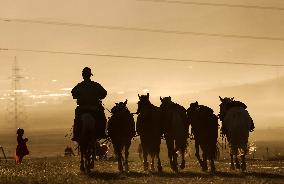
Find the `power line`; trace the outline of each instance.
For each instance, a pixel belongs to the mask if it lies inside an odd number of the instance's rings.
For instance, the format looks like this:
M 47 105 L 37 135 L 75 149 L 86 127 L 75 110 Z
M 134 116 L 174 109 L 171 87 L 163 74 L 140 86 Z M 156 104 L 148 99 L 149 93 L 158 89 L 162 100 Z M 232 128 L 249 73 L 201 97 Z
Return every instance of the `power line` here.
M 284 65 L 280 64 L 276 64 L 258 63 L 236 62 L 219 61 L 211 60 L 206 60 L 186 59 L 169 58 L 155 57 L 148 57 L 140 56 L 122 55 L 108 54 L 88 53 L 78 52 L 66 51 L 62 51 L 42 50 L 28 49 L 8 48 L 0 48 L 0 51 L 12 51 L 31 52 L 39 53 L 58 54 L 74 55 L 89 56 L 104 57 L 117 58 L 123 58 L 132 59 L 151 60 L 161 61 L 174 62 L 190 62 L 201 63 L 220 64 L 239 65 L 259 66 L 272 67 L 284 67 Z
M 235 4 L 217 3 L 200 2 L 188 1 L 170 0 L 135 0 L 138 1 L 145 1 L 159 3 L 179 4 L 191 5 L 204 6 L 214 6 L 221 7 L 238 8 L 256 9 L 265 10 L 274 10 L 283 11 L 284 9 L 284 8 L 280 7 L 269 6 L 251 5 Z
M 247 39 L 261 40 L 278 41 L 284 41 L 284 37 L 272 37 L 260 36 L 240 35 L 232 34 L 212 33 L 200 32 L 184 31 L 172 30 L 156 29 L 144 28 L 130 27 L 118 26 L 102 25 L 88 24 L 76 23 L 66 22 L 46 21 L 35 20 L 25 19 L 5 18 L 0 17 L 0 21 L 11 22 L 25 23 L 42 24 L 50 25 L 63 26 L 80 27 L 89 28 L 106 29 L 110 30 L 131 31 L 145 32 L 160 33 L 168 34 L 187 35 L 201 36 L 218 37 L 230 38 Z

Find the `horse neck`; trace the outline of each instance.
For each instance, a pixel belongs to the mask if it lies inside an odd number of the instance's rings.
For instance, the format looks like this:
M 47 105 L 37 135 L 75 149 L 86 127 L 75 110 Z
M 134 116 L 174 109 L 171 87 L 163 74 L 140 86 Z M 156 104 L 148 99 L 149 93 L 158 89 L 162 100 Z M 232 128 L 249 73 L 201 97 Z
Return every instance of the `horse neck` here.
M 152 112 L 156 107 L 157 109 L 157 107 L 150 103 L 143 105 L 142 111 L 143 113 L 147 113 Z

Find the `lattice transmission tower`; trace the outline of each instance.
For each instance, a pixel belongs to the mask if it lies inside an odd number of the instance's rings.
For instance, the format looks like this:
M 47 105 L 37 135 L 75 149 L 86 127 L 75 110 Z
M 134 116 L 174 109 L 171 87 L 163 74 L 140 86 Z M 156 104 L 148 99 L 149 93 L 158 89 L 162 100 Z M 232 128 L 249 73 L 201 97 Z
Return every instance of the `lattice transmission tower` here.
M 23 100 L 23 92 L 26 92 L 22 89 L 21 88 L 21 80 L 24 79 L 25 79 L 25 77 L 19 74 L 20 70 L 21 70 L 19 66 L 18 65 L 17 59 L 15 56 L 14 61 L 12 68 L 12 74 L 10 78 L 11 80 L 12 85 L 12 89 L 10 91 L 9 96 L 8 109 L 7 107 L 8 113 L 8 122 L 9 122 L 11 126 L 8 127 L 14 128 L 16 129 L 17 128 L 24 125 L 26 118 L 26 117 Z

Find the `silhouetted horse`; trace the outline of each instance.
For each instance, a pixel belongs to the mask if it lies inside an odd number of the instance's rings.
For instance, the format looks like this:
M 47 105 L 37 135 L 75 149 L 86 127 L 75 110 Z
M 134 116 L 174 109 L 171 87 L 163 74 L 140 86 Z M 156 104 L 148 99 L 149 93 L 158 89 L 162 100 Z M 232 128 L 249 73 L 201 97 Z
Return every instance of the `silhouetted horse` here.
M 198 102 L 194 102 L 196 103 L 191 103 L 191 104 L 187 111 L 187 115 L 190 122 L 192 128 L 192 132 L 194 136 L 196 153 L 195 154 L 198 160 L 203 171 L 208 171 L 207 160 L 210 160 L 211 173 L 216 171 L 214 161 L 216 156 L 217 150 L 218 127 L 218 119 L 211 108 L 207 107 L 208 106 L 199 105 Z M 200 158 L 199 151 L 199 147 L 201 148 L 202 152 L 202 157 L 203 159 Z
M 187 147 L 188 129 L 189 126 L 186 115 L 186 109 L 183 107 L 171 101 L 171 97 L 170 96 L 168 97 L 160 98 L 161 102 L 160 109 L 162 116 L 161 121 L 162 119 L 163 131 L 166 141 L 168 152 L 168 156 L 170 161 L 170 165 L 173 171 L 178 172 L 177 151 L 179 151 L 181 155 L 182 159 L 182 161 L 180 166 L 181 170 L 185 168 L 185 161 L 184 157 L 185 155 L 185 151 Z
M 127 104 L 127 100 L 124 102 L 116 103 L 116 104 L 111 110 L 112 115 L 108 122 L 108 133 L 111 139 L 113 145 L 114 151 L 117 156 L 118 162 L 118 170 L 123 173 L 123 166 L 122 162 L 124 159 L 124 163 L 125 171 L 128 172 L 129 170 L 128 163 L 129 149 L 131 144 L 131 140 L 135 135 L 135 122 L 133 116 L 128 109 L 126 105 Z M 124 147 L 125 157 L 123 160 L 122 152 Z
M 150 155 L 152 160 L 151 165 L 151 170 L 153 171 L 155 170 L 154 165 L 154 160 L 156 157 L 158 161 L 158 165 L 157 167 L 159 172 L 163 171 L 162 170 L 161 162 L 159 157 L 162 131 L 160 119 L 160 113 L 159 108 L 153 105 L 149 100 L 149 93 L 146 94 L 148 95 L 141 95 L 141 97 L 138 93 L 139 99 L 137 112 L 138 114 L 136 128 L 137 132 L 140 137 L 143 153 L 143 157 L 144 171 L 148 170 L 148 163 L 147 158 L 148 154 Z
M 246 170 L 246 165 L 245 156 L 248 150 L 247 148 L 249 133 L 254 128 L 252 120 L 247 110 L 246 111 L 247 106 L 243 103 L 238 101 L 234 101 L 234 98 L 223 98 L 219 97 L 221 101 L 220 108 L 220 112 L 219 117 L 222 122 L 222 132 L 227 138 L 230 146 L 231 166 L 232 171 L 235 169 L 234 160 L 234 155 L 235 157 L 236 168 L 240 169 L 240 166 L 243 172 Z M 241 166 L 238 159 L 238 154 L 240 154 L 242 162 Z
M 95 154 L 95 146 L 97 138 L 96 133 L 96 121 L 94 117 L 89 113 L 83 113 L 81 116 L 81 120 L 82 126 L 81 128 L 79 144 L 81 156 L 81 165 L 80 167 L 81 171 L 86 171 L 88 174 L 90 171 L 90 169 L 94 168 Z

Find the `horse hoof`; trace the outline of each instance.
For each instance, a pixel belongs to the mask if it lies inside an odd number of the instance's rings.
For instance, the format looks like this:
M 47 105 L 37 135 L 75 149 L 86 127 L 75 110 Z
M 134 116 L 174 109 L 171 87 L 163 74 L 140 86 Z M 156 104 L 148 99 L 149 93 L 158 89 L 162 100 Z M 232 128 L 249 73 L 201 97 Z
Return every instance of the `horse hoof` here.
M 202 169 L 203 173 L 204 172 L 208 171 L 208 167 L 207 166 L 203 166 Z
M 162 166 L 158 166 L 158 172 L 161 173 L 162 173 L 163 169 L 162 170 Z
M 180 166 L 180 169 L 184 169 L 185 167 L 185 162 L 183 161 Z
M 148 163 L 146 161 L 144 164 L 144 171 L 148 171 Z
M 93 160 L 90 164 L 90 168 L 93 169 L 94 167 L 94 162 Z
M 180 172 L 178 171 L 178 167 L 177 166 L 173 166 L 172 169 L 175 173 L 176 173 Z
M 243 165 L 241 167 L 242 172 L 245 172 L 246 171 L 246 167 L 247 166 Z
M 80 166 L 80 169 L 83 173 L 85 170 L 84 166 Z
M 128 173 L 129 171 L 129 167 L 127 166 L 125 166 L 125 172 Z
M 236 165 L 236 169 L 240 169 L 240 164 L 237 163 Z
M 211 168 L 211 172 L 210 170 L 211 174 L 215 175 L 214 174 L 216 173 L 216 169 L 215 168 Z
M 118 168 L 119 172 L 123 172 L 123 167 L 122 166 L 118 166 Z
M 206 168 L 202 168 L 203 173 L 204 172 L 208 171 L 208 169 Z
M 89 166 L 88 166 L 85 167 L 85 171 L 88 175 L 91 171 Z

